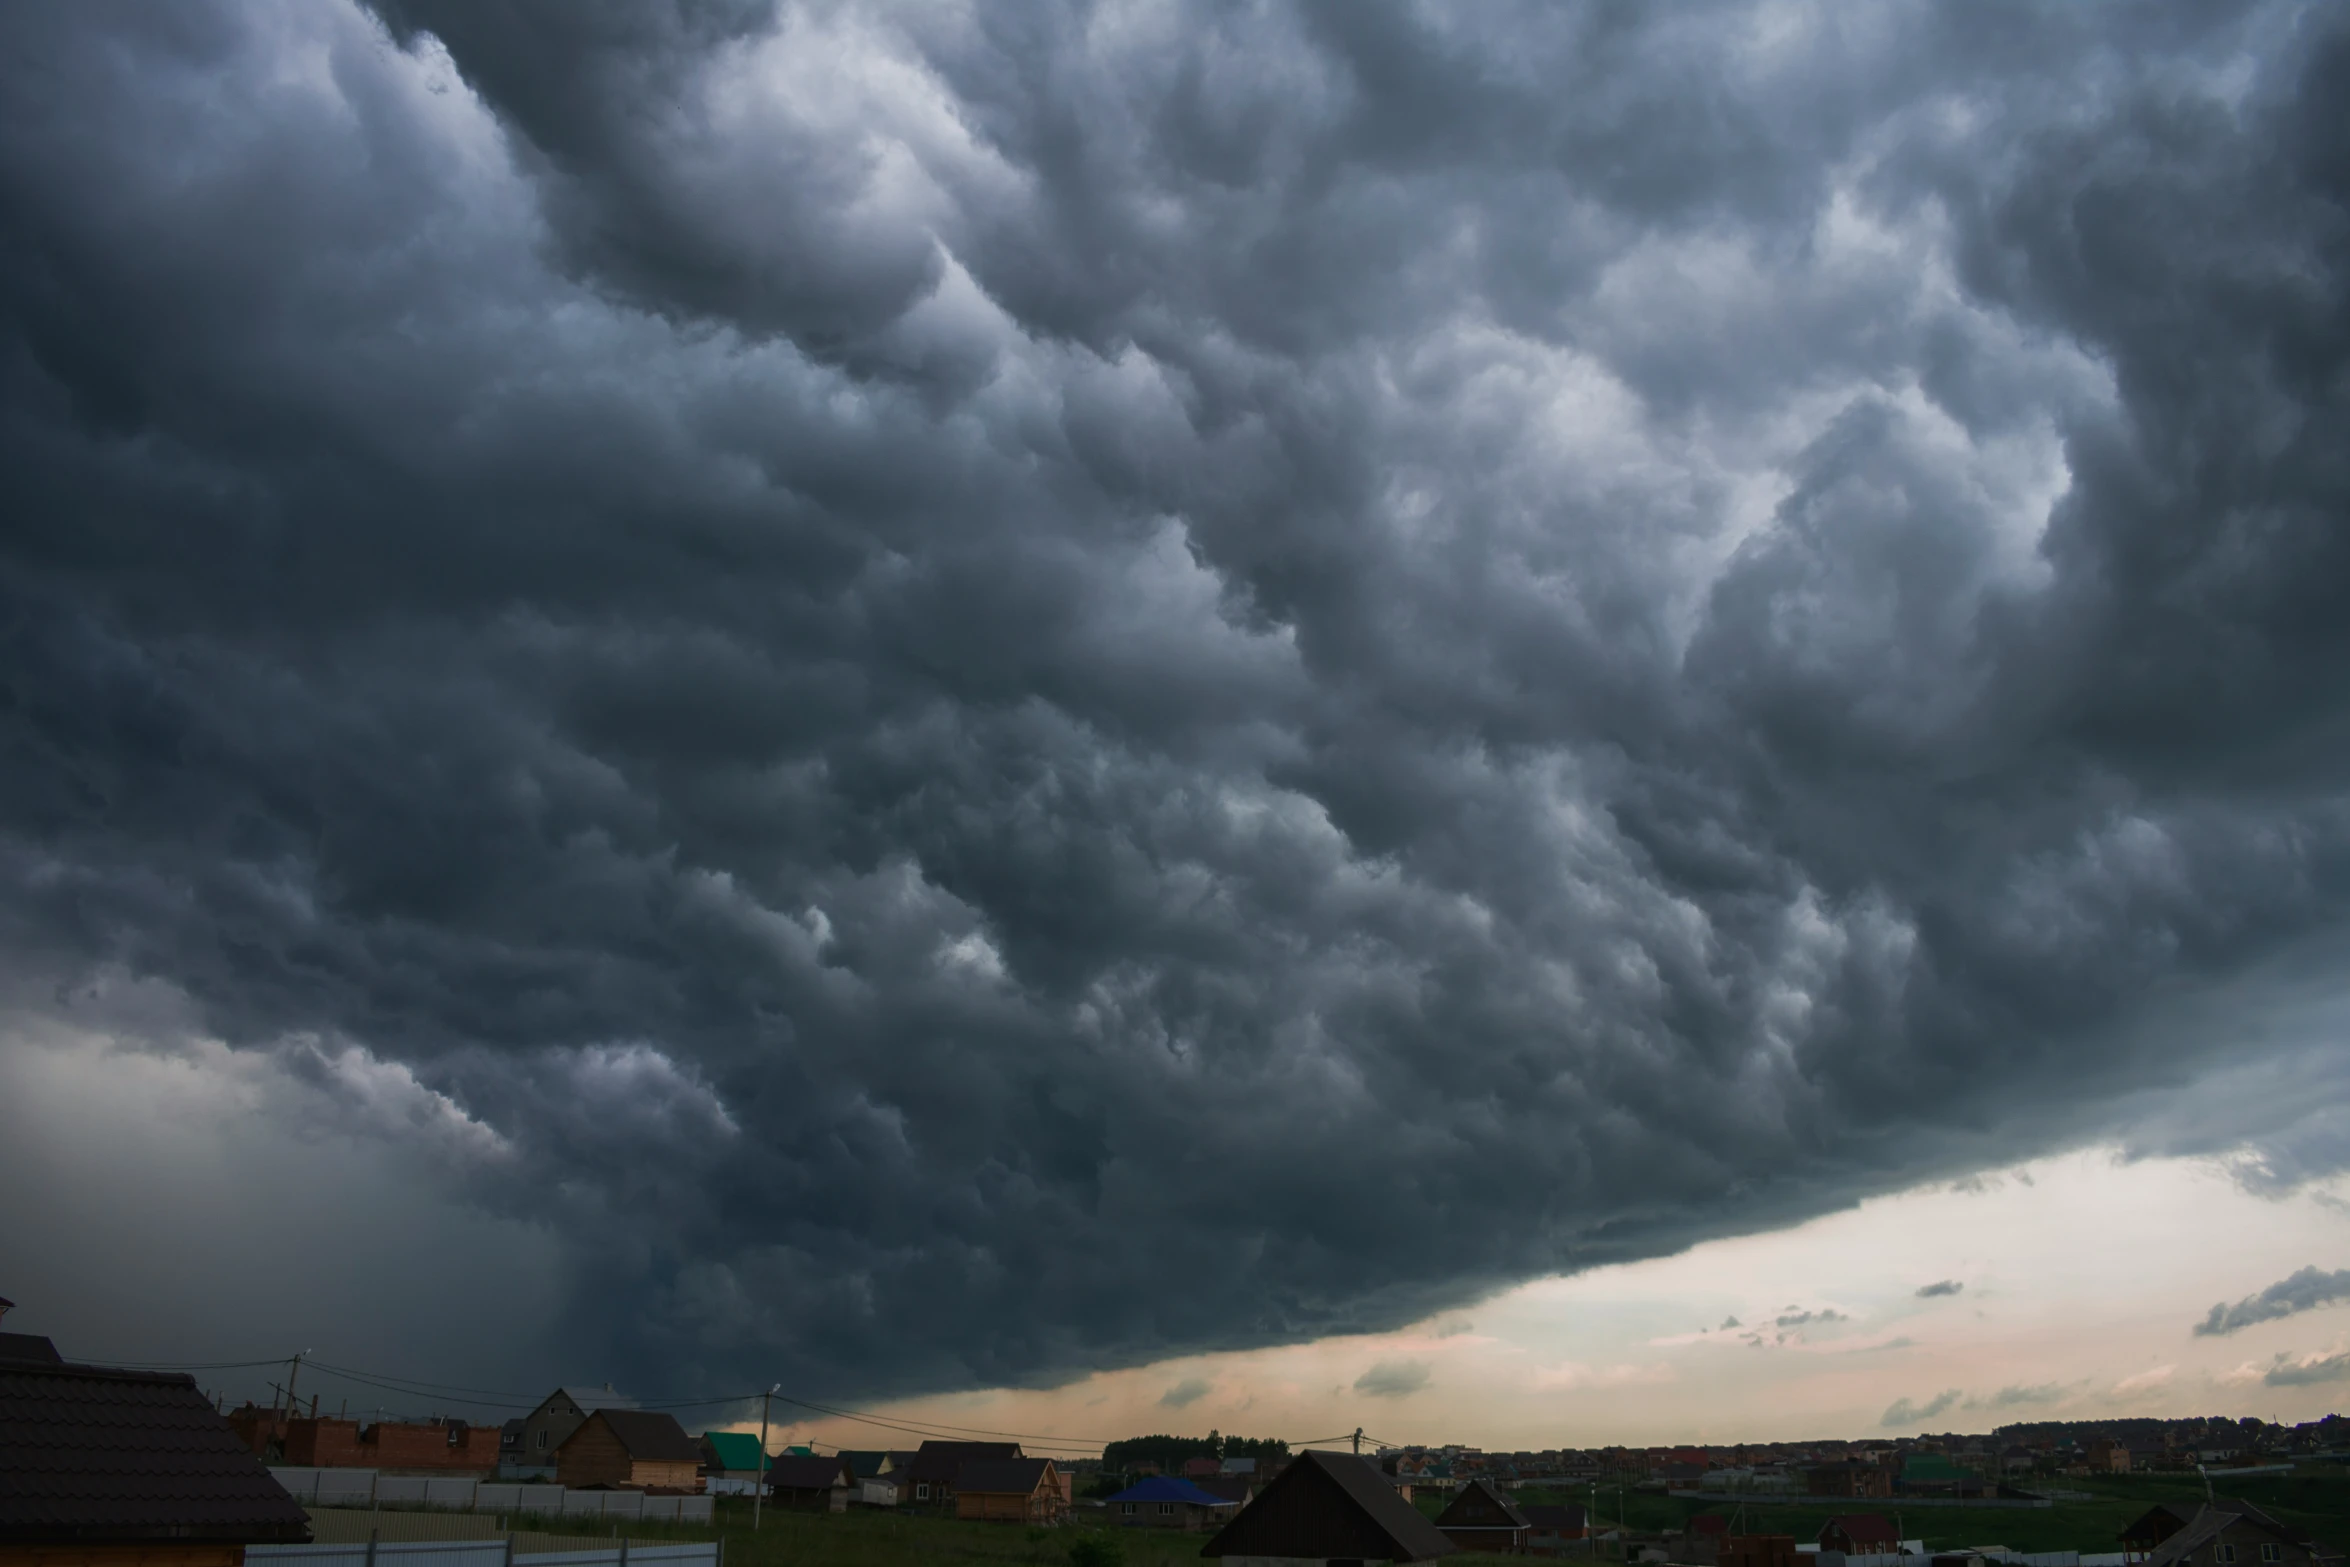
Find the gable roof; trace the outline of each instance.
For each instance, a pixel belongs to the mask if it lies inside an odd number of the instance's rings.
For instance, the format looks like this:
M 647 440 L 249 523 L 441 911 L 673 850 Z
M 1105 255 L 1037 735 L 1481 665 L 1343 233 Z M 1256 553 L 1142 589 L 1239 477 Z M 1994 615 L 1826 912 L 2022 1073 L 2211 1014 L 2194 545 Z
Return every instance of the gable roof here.
M 927 1483 L 951 1483 L 961 1468 L 976 1461 L 1017 1458 L 1021 1455 L 1017 1442 L 962 1442 L 925 1440 L 906 1466 L 915 1481 Z
M 967 1464 L 956 1473 L 951 1485 L 958 1494 L 977 1493 L 1030 1495 L 1038 1488 L 1051 1464 L 1048 1458 L 1010 1458 L 985 1459 Z
M 1880 1513 L 1855 1513 L 1830 1516 L 1823 1525 L 1818 1538 L 1824 1545 L 1828 1530 L 1839 1528 L 1856 1544 L 1866 1541 L 1899 1540 L 1898 1531 L 1890 1520 Z
M 784 1455 L 772 1460 L 769 1470 L 769 1483 L 774 1490 L 822 1490 L 853 1484 L 848 1464 L 840 1456 Z
M 1202 1557 L 1261 1556 L 1355 1557 L 1408 1563 L 1451 1554 L 1458 1548 L 1409 1503 L 1402 1500 L 1386 1477 L 1361 1457 L 1311 1449 L 1299 1453 L 1259 1494 L 1201 1548 Z
M 674 1416 L 666 1412 L 606 1407 L 592 1413 L 560 1446 L 566 1448 L 599 1423 L 610 1431 L 633 1461 L 700 1463 L 700 1447 L 683 1431 Z
M 755 1473 L 761 1469 L 763 1455 L 758 1436 L 745 1432 L 711 1430 L 704 1432 L 700 1438 L 719 1468 L 728 1471 L 750 1471 Z
M 616 1392 L 608 1387 L 592 1387 L 563 1385 L 556 1388 L 530 1412 L 534 1416 L 544 1411 L 559 1398 L 567 1400 L 578 1407 L 584 1414 L 591 1414 L 601 1408 L 633 1409 L 637 1407 L 634 1398 Z
M 2307 1538 L 2254 1505 L 2235 1499 L 2223 1499 L 2199 1508 L 2190 1522 L 2157 1545 L 2145 1559 L 2146 1567 L 2169 1567 L 2231 1527 L 2250 1525 L 2286 1542 L 2306 1546 Z
M 0 1540 L 12 1543 L 131 1543 L 164 1539 L 252 1543 L 302 1543 L 310 1537 L 307 1516 L 184 1374 L 133 1371 L 58 1363 L 12 1361 L 0 1366 Z
M 852 1476 L 860 1480 L 877 1476 L 892 1460 L 892 1454 L 883 1450 L 841 1450 L 838 1456 L 849 1465 Z
M 1528 1527 L 1528 1521 L 1511 1500 L 1484 1479 L 1475 1479 L 1465 1485 L 1434 1521 L 1439 1529 L 1464 1528 L 1518 1529 Z
M 1237 1507 L 1240 1502 L 1206 1491 L 1199 1485 L 1182 1477 L 1156 1476 L 1146 1478 L 1106 1499 L 1110 1503 L 1168 1502 L 1211 1507 Z

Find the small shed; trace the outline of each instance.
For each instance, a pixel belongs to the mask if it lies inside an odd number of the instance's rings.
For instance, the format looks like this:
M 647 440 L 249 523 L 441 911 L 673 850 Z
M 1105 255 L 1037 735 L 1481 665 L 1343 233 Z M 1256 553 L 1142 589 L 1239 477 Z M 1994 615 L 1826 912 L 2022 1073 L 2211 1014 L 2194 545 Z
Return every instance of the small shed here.
M 1051 1459 L 1013 1458 L 975 1462 L 964 1467 L 952 1482 L 958 1519 L 1047 1524 L 1059 1522 L 1067 1513 L 1067 1494 Z
M 1204 1489 L 1203 1485 L 1178 1477 L 1158 1476 L 1146 1478 L 1105 1499 L 1109 1521 L 1115 1526 L 1194 1530 L 1218 1527 L 1236 1513 L 1241 1503 Z
M 308 1516 L 249 1450 L 186 1374 L 126 1370 L 63 1363 L 45 1338 L 11 1334 L 0 1355 L 0 1564 L 23 1567 L 241 1567 L 247 1545 L 303 1543 L 309 1539 Z
M 857 1485 L 848 1462 L 842 1456 L 786 1455 L 773 1459 L 769 1471 L 770 1493 L 779 1507 L 800 1511 L 844 1512 Z
M 601 1487 L 700 1493 L 702 1449 L 667 1412 L 606 1408 L 594 1411 L 556 1450 L 558 1479 L 567 1489 Z
M 1257 1496 L 1203 1546 L 1201 1555 L 1213 1558 L 1284 1558 L 1302 1564 L 1418 1562 L 1452 1554 L 1458 1548 L 1411 1504 L 1398 1497 L 1389 1478 L 1361 1457 L 1309 1449 L 1297 1455 Z
M 1435 1519 L 1435 1526 L 1460 1549 L 1499 1554 L 1523 1554 L 1530 1524 L 1513 1502 L 1485 1479 L 1475 1479 L 1466 1484 Z

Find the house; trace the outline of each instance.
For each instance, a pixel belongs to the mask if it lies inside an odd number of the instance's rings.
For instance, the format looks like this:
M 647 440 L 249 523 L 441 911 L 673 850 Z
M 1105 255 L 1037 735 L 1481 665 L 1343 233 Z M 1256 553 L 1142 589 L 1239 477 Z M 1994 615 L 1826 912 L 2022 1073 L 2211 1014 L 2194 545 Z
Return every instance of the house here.
M 2147 1567 L 2309 1567 L 2320 1558 L 2318 1550 L 2307 1537 L 2252 1505 L 2232 1501 L 2202 1506 L 2189 1522 L 2166 1538 L 2143 1559 Z
M 760 1446 L 760 1438 L 751 1432 L 704 1431 L 697 1440 L 700 1449 L 702 1471 L 706 1478 L 739 1481 L 756 1482 L 765 1471 L 767 1459 Z
M 1891 1494 L 1891 1476 L 1884 1470 L 1874 1465 L 1854 1462 L 1843 1462 L 1811 1468 L 1805 1472 L 1805 1490 L 1811 1496 L 1862 1499 L 1888 1498 Z
M 1587 1538 L 1588 1526 L 1585 1507 L 1573 1504 L 1522 1504 L 1518 1510 L 1526 1517 L 1529 1526 L 1525 1548 L 1527 1554 L 1561 1556 L 1570 1553 L 1573 1543 Z
M 845 1512 L 852 1496 L 859 1488 L 847 1461 L 838 1455 L 823 1457 L 808 1455 L 783 1455 L 770 1461 L 768 1486 L 777 1506 L 797 1511 Z
M 1115 1526 L 1191 1530 L 1215 1528 L 1235 1515 L 1242 1502 L 1205 1490 L 1203 1485 L 1180 1477 L 1148 1477 L 1112 1495 L 1106 1501 L 1108 1520 Z
M 556 1450 L 597 1410 L 607 1408 L 634 1410 L 636 1401 L 616 1392 L 607 1384 L 600 1389 L 574 1386 L 558 1387 L 523 1418 L 519 1458 L 508 1472 L 552 1469 L 556 1464 Z
M 1398 1497 L 1390 1480 L 1370 1463 L 1357 1456 L 1309 1449 L 1300 1453 L 1201 1548 L 1203 1558 L 1285 1558 L 1284 1567 L 1327 1567 L 1334 1563 L 1408 1563 L 1450 1555 L 1458 1548 L 1411 1504 Z
M 288 1415 L 246 1404 L 227 1416 L 230 1426 L 255 1456 L 302 1467 L 369 1468 L 392 1473 L 451 1473 L 487 1476 L 499 1469 L 502 1430 L 458 1420 L 419 1422 L 379 1421 L 369 1424 L 347 1418 Z
M 188 1375 L 64 1363 L 45 1337 L 8 1333 L 0 1343 L 0 1563 L 8 1567 L 241 1567 L 248 1545 L 305 1543 L 310 1533 L 307 1515 L 242 1442 Z
M 899 1455 L 883 1450 L 842 1450 L 838 1456 L 849 1465 L 852 1477 L 860 1482 L 890 1471 L 897 1467 Z
M 1849 1554 L 1880 1554 L 1898 1552 L 1900 1548 L 1899 1533 L 1894 1524 L 1883 1515 L 1870 1513 L 1837 1515 L 1829 1517 L 1817 1537 L 1821 1551 L 1834 1551 Z
M 906 1481 L 911 1483 L 912 1493 L 909 1498 L 901 1484 L 898 1504 L 946 1509 L 954 1502 L 954 1482 L 961 1469 L 972 1463 L 1022 1457 L 1018 1442 L 927 1441 L 922 1443 L 904 1469 Z
M 2124 1442 L 2108 1437 L 2100 1437 L 2091 1443 L 2086 1455 L 2089 1468 L 2093 1471 L 2127 1473 L 2132 1467 L 2132 1456 L 2129 1448 Z
M 1523 1554 L 1530 1525 L 1524 1514 L 1487 1479 L 1470 1480 L 1434 1520 L 1436 1527 L 1460 1549 L 1501 1554 Z
M 1222 1501 L 1241 1506 L 1253 1499 L 1260 1487 L 1254 1476 L 1220 1476 L 1190 1483 L 1200 1490 Z
M 2211 1503 L 2175 1502 L 2154 1505 L 2119 1532 L 2126 1559 L 2133 1563 L 2144 1563 L 2165 1552 L 2170 1543 L 2198 1524 L 2208 1512 L 2221 1511 L 2240 1516 L 2275 1538 L 2249 1541 L 2252 1545 L 2297 1542 L 2308 1556 L 2323 1557 L 2327 1554 L 2312 1544 L 2307 1537 L 2251 1502 L 2222 1497 Z M 2232 1560 L 2246 1564 L 2289 1560 L 2281 1549 L 2273 1556 L 2256 1549 Z M 2233 1547 L 2247 1540 L 2231 1538 L 2212 1542 Z M 2224 1564 L 2232 1558 L 2214 1558 Z M 2174 1552 L 2164 1559 L 2178 1559 Z
M 607 1407 L 596 1410 L 555 1449 L 558 1480 L 567 1488 L 619 1488 L 700 1493 L 702 1450 L 669 1413 Z
M 1228 1456 L 1221 1460 L 1219 1474 L 1223 1477 L 1254 1477 L 1258 1462 L 1254 1456 Z
M 1194 1480 L 1217 1477 L 1223 1472 L 1220 1459 L 1202 1456 L 1192 1458 L 1184 1462 L 1182 1469 L 1183 1478 Z
M 1069 1508 L 1068 1493 L 1052 1460 L 1037 1458 L 984 1459 L 963 1466 L 952 1483 L 957 1518 L 965 1520 L 1050 1524 L 1062 1521 Z

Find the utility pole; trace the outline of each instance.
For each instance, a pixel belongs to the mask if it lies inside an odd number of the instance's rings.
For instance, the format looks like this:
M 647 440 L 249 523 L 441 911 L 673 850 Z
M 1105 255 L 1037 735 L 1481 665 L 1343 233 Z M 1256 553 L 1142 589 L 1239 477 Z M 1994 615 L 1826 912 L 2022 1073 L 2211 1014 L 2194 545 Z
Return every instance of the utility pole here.
M 1364 1434 L 1363 1430 L 1359 1425 L 1352 1434 L 1352 1444 L 1354 1456 L 1360 1457 L 1361 1449 Z
M 309 1351 L 307 1349 L 296 1353 L 290 1360 L 288 1381 L 285 1388 L 286 1416 L 289 1420 L 297 1416 L 299 1409 L 296 1401 L 295 1386 L 300 1364 Z
M 760 1434 L 758 1462 L 754 1479 L 754 1532 L 759 1528 L 763 1498 L 769 1464 L 767 1449 L 771 1397 L 779 1390 L 780 1384 L 774 1384 L 762 1396 L 762 1418 Z

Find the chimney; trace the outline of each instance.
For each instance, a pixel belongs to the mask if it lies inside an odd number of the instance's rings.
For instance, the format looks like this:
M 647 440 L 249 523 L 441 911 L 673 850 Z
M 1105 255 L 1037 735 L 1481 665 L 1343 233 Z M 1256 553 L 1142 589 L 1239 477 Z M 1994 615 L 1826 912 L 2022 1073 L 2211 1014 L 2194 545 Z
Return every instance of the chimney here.
M 13 1308 L 14 1303 L 4 1298 L 0 1298 L 0 1319 L 4 1319 L 8 1311 Z

